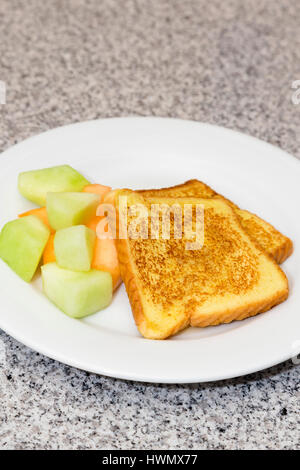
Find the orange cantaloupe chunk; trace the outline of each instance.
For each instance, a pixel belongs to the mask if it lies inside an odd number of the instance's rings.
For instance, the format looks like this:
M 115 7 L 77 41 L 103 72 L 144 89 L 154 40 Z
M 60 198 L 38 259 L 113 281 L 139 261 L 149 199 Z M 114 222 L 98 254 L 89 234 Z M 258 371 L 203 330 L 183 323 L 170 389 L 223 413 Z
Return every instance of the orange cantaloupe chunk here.
M 98 184 L 92 184 L 88 185 L 83 188 L 83 192 L 86 192 L 96 194 L 101 196 L 101 202 L 102 202 L 105 195 L 111 191 L 111 187 L 106 186 Z
M 55 233 L 51 234 L 48 241 L 43 253 L 43 264 L 52 263 L 52 262 L 56 262 L 56 258 L 55 254 L 54 243 Z
M 103 216 L 98 216 L 96 215 L 92 217 L 88 223 L 86 223 L 86 226 L 92 230 L 95 230 L 93 231 L 97 232 L 97 227 L 99 223 L 103 218 Z
M 106 204 L 110 204 L 114 205 L 115 203 L 115 198 L 117 194 L 118 189 L 116 189 L 108 192 L 104 195 L 103 202 Z
M 116 246 L 114 239 L 100 239 L 97 237 L 96 239 L 93 258 L 91 267 L 98 270 L 110 272 L 113 282 L 113 287 L 114 291 L 122 282 L 121 277 Z
M 37 216 L 50 230 L 52 234 L 54 231 L 51 227 L 49 223 L 46 207 L 42 207 L 40 208 L 36 208 L 20 214 L 17 216 L 20 218 L 28 216 L 33 215 Z
M 111 274 L 113 281 L 113 288 L 114 290 L 122 283 L 121 277 L 117 253 L 116 245 L 114 239 L 101 239 L 97 236 L 95 244 L 93 257 L 91 267 L 90 268 L 108 272 Z M 85 225 L 89 228 L 93 230 L 97 233 L 97 227 L 99 223 L 104 217 L 102 216 L 95 216 Z

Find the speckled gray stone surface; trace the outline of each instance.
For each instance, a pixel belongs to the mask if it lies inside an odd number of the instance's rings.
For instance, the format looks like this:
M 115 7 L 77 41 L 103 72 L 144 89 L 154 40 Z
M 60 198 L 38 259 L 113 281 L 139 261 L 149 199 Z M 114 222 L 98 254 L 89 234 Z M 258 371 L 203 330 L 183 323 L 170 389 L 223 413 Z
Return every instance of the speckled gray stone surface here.
M 136 115 L 170 116 L 209 122 L 243 131 L 277 145 L 300 157 L 300 106 L 292 104 L 292 82 L 300 78 L 300 4 L 298 0 L 283 2 L 256 0 L 241 1 L 203 0 L 81 0 L 45 2 L 41 0 L 0 0 L 0 79 L 7 83 L 7 104 L 0 106 L 0 151 L 25 138 L 60 125 L 102 117 Z M 174 386 L 139 384 L 92 375 L 63 365 L 39 355 L 2 333 L 0 337 L 6 348 L 6 361 L 1 354 L 0 378 L 0 449 L 299 449 L 299 368 L 289 362 L 251 376 L 213 384 Z

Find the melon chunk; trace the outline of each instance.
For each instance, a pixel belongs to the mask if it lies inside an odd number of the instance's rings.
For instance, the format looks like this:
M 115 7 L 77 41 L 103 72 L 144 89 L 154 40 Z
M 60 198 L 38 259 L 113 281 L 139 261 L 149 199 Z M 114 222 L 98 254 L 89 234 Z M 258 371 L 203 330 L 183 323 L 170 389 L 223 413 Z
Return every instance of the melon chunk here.
M 26 217 L 30 215 L 34 215 L 38 217 L 50 230 L 52 233 L 53 231 L 50 226 L 48 219 L 46 207 L 40 207 L 42 208 L 38 208 L 27 211 L 18 215 L 19 218 L 24 217 Z
M 56 262 L 56 260 L 54 248 L 54 241 L 55 233 L 51 233 L 43 253 L 42 262 L 44 264 L 55 262 Z
M 77 272 L 68 270 L 61 268 L 55 263 L 51 263 L 46 265 L 42 266 L 42 275 L 44 292 L 51 301 L 66 314 L 74 318 L 81 318 L 94 313 L 108 306 L 112 298 L 112 279 L 109 273 L 94 270 L 87 272 Z
M 29 200 L 41 206 L 46 205 L 46 196 L 48 192 L 61 192 L 82 191 L 85 186 L 90 183 L 78 172 L 69 165 L 63 165 L 32 171 L 27 171 L 19 174 L 18 187 L 21 194 Z
M 111 187 L 106 186 L 98 184 L 92 184 L 88 185 L 83 188 L 83 192 L 85 192 L 97 194 L 101 197 L 101 201 L 102 201 L 105 195 L 111 191 Z
M 44 223 L 36 216 L 28 216 L 9 222 L 4 226 L 0 235 L 0 257 L 25 281 L 30 283 L 35 273 L 50 235 L 50 231 Z
M 56 231 L 76 225 L 84 225 L 93 217 L 100 202 L 100 196 L 95 194 L 75 192 L 67 192 L 55 193 L 51 192 L 47 194 L 47 212 L 50 225 Z
M 79 225 L 60 230 L 55 234 L 54 245 L 56 260 L 58 265 L 63 268 L 76 271 L 89 271 L 91 268 L 91 264 L 96 237 L 95 232 L 83 225 Z
M 120 285 L 122 281 L 121 277 L 115 240 L 111 239 L 101 239 L 97 238 L 96 240 L 92 262 L 91 268 L 109 272 L 112 276 L 113 282 L 113 288 L 114 290 Z

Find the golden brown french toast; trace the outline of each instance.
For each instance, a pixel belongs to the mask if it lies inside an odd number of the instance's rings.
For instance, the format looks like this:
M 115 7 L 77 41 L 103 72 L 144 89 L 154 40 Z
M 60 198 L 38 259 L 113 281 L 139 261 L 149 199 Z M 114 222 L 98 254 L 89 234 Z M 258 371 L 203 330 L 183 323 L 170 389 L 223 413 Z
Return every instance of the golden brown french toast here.
M 122 195 L 127 197 L 126 205 L 123 209 L 116 203 L 118 229 L 122 212 L 126 211 L 127 219 L 123 224 L 130 235 L 132 226 L 136 227 L 135 209 L 141 205 L 149 211 L 151 207 L 161 207 L 162 214 L 174 205 L 184 210 L 185 205 L 193 206 L 192 227 L 195 228 L 196 207 L 204 208 L 204 233 L 203 246 L 196 249 L 187 249 L 187 243 L 191 243 L 190 232 L 184 230 L 185 219 L 180 228 L 181 238 L 175 237 L 175 232 L 178 228 L 178 220 L 172 212 L 169 218 L 170 228 L 170 238 L 162 238 L 163 216 L 160 217 L 159 237 L 153 237 L 152 219 L 143 225 L 144 231 L 136 237 L 128 236 L 121 238 L 118 231 L 116 240 L 121 272 L 129 298 L 137 327 L 144 337 L 154 339 L 165 339 L 190 325 L 202 327 L 239 320 L 264 312 L 286 299 L 288 295 L 288 281 L 280 267 L 247 234 L 241 226 L 238 216 L 225 200 L 210 198 L 188 198 L 144 197 L 136 192 L 127 190 L 118 192 L 118 201 Z
M 293 245 L 292 241 L 277 230 L 270 224 L 256 215 L 241 209 L 232 202 L 216 192 L 203 182 L 193 179 L 183 184 L 167 188 L 144 190 L 137 191 L 145 197 L 173 197 L 171 198 L 186 197 L 215 198 L 223 199 L 235 209 L 240 219 L 241 224 L 248 234 L 269 254 L 274 258 L 276 262 L 280 264 L 288 258 L 293 253 Z

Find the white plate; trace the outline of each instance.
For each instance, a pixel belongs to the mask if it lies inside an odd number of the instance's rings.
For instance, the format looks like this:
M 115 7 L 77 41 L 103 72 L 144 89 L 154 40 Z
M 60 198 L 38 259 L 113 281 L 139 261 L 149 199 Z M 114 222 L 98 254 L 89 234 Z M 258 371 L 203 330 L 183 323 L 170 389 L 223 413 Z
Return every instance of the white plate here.
M 300 164 L 297 160 L 279 149 L 250 137 L 229 130 L 195 122 L 155 118 L 123 118 L 86 122 L 56 129 L 30 139 L 6 151 L 0 158 L 0 225 L 33 206 L 17 193 L 17 175 L 22 171 L 66 163 L 70 164 L 87 176 L 90 180 L 114 187 L 145 188 L 171 186 L 192 178 L 201 179 L 243 207 L 260 215 L 292 238 L 295 243 L 295 252 L 283 267 L 290 281 L 291 293 L 287 301 L 269 312 L 241 322 L 202 329 L 189 329 L 166 341 L 144 340 L 139 334 L 134 323 L 124 286 L 115 294 L 111 307 L 82 321 L 70 319 L 53 306 L 42 293 L 39 278 L 31 286 L 23 282 L 0 260 L 0 288 L 1 300 L 0 327 L 13 337 L 37 351 L 62 362 L 85 370 L 114 377 L 148 382 L 179 383 L 210 381 L 238 376 L 263 369 L 288 359 L 300 352 L 300 323 L 299 250 L 296 243 L 299 239 Z

